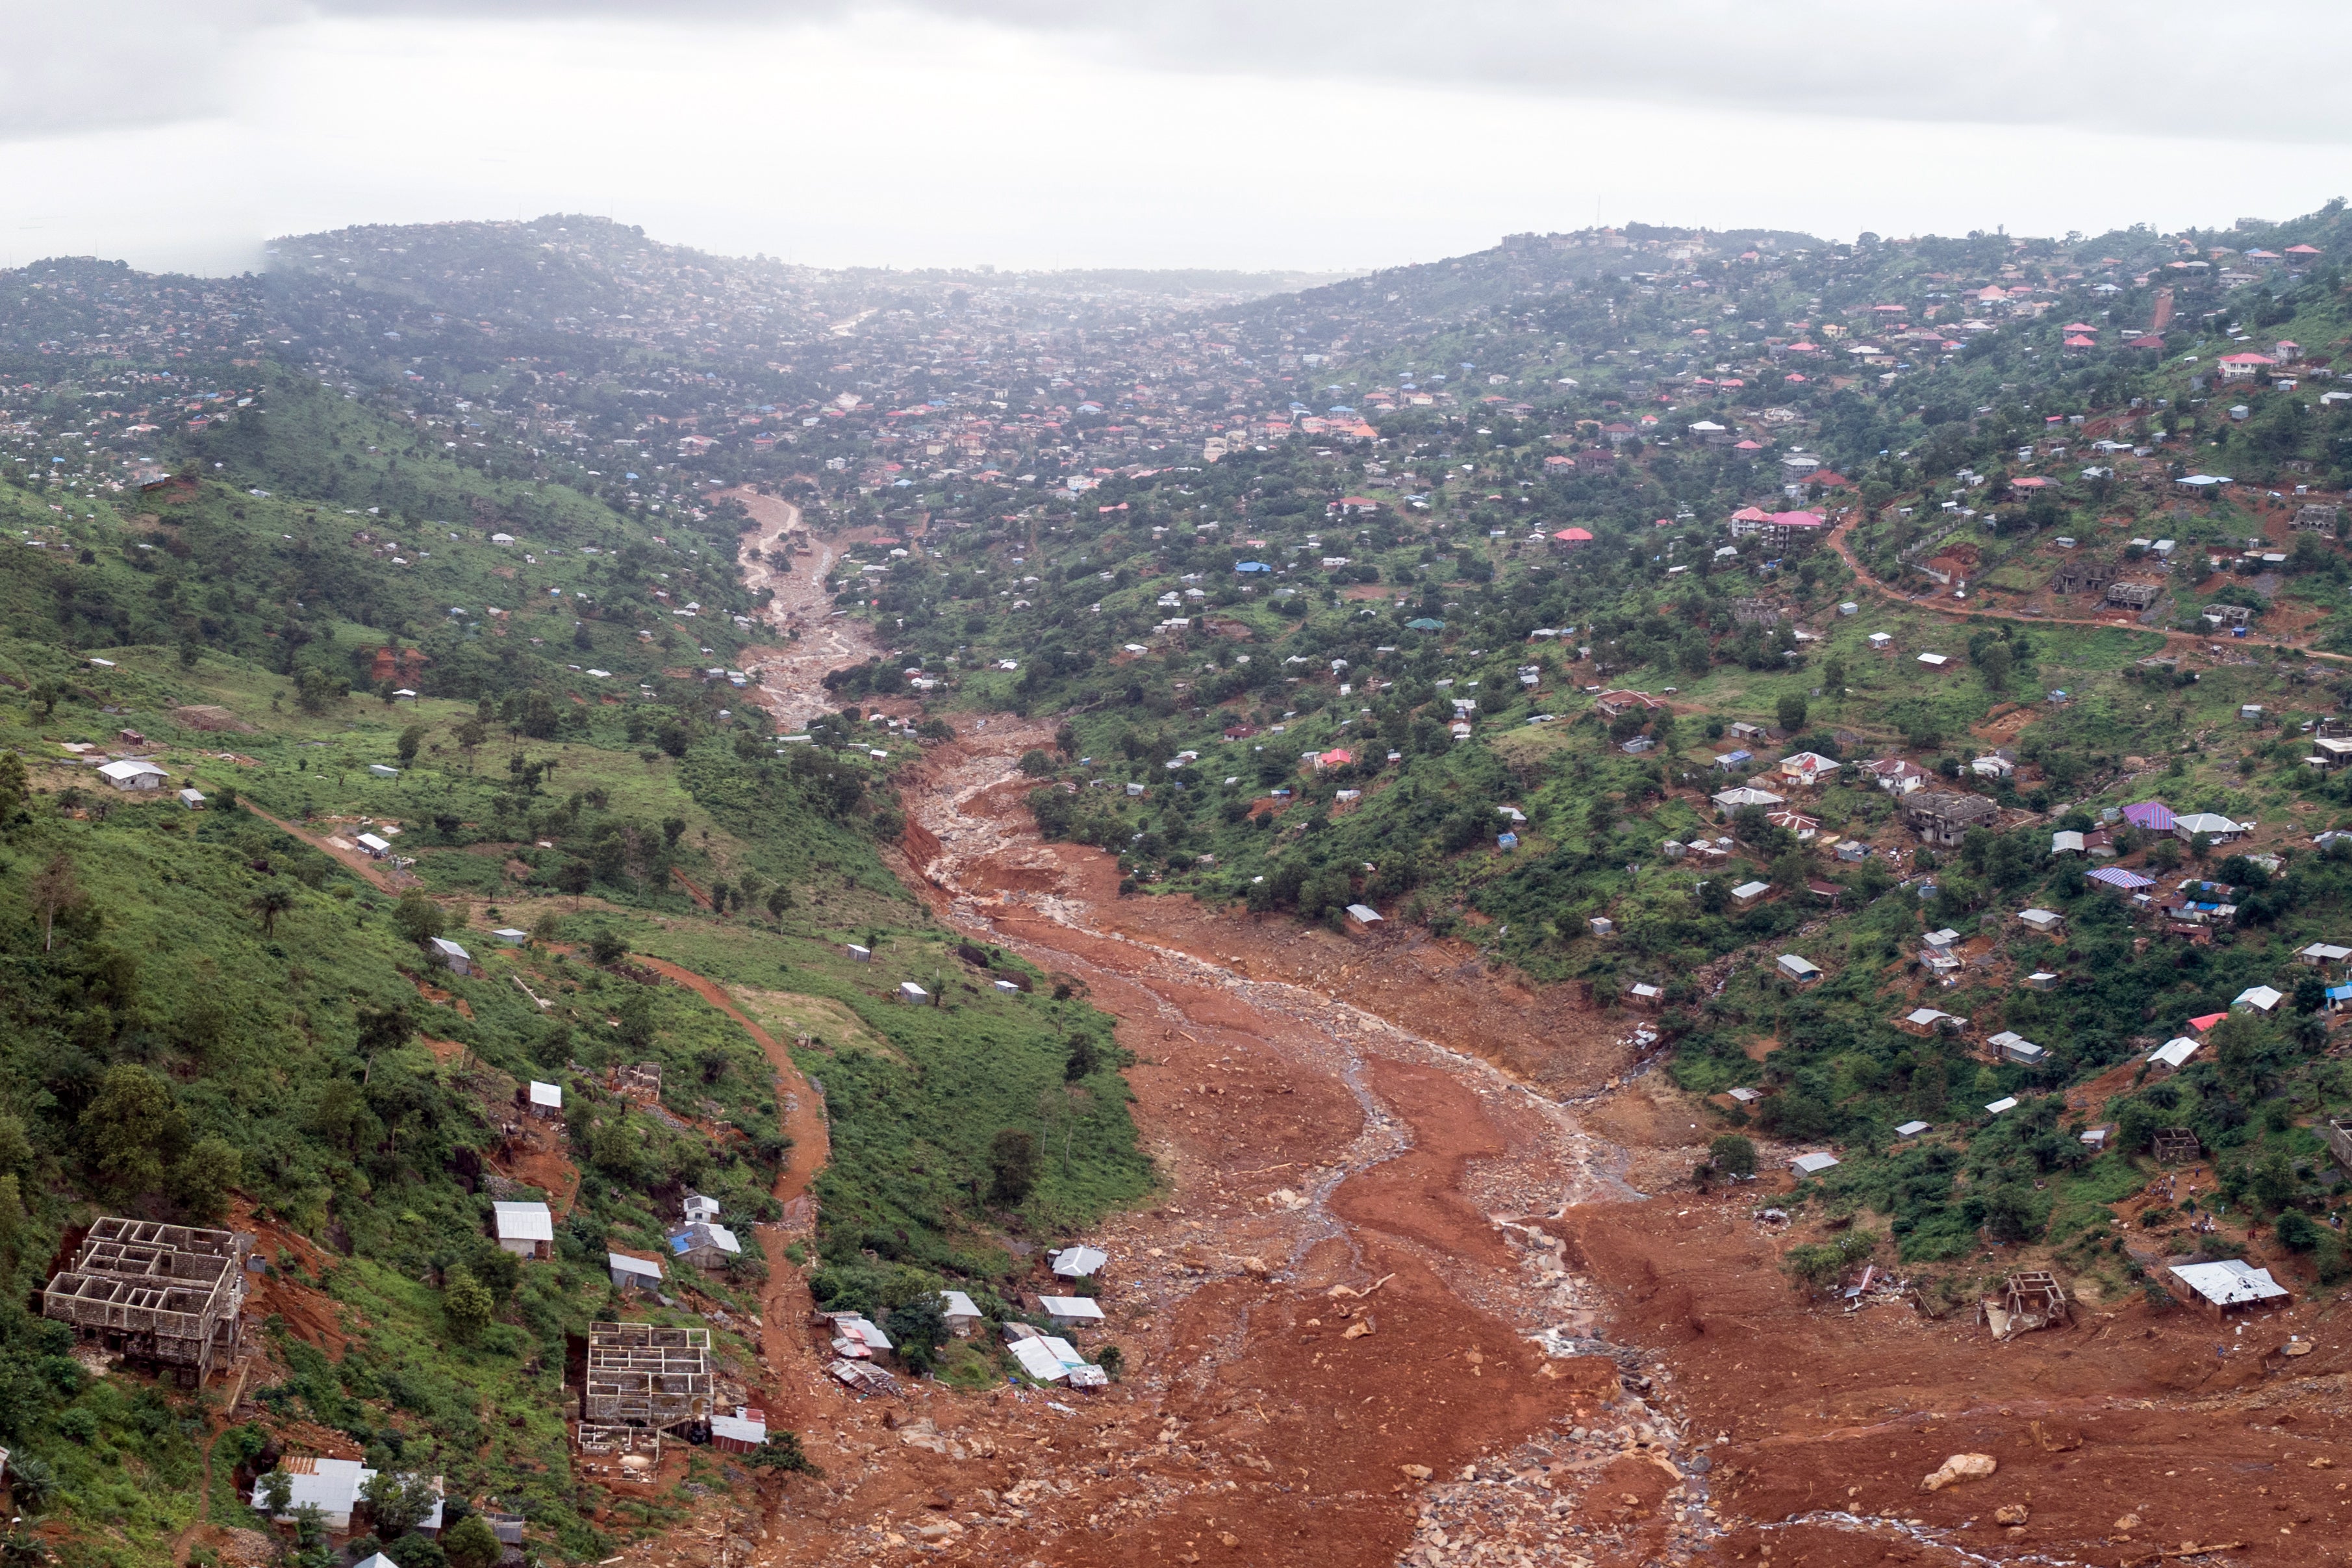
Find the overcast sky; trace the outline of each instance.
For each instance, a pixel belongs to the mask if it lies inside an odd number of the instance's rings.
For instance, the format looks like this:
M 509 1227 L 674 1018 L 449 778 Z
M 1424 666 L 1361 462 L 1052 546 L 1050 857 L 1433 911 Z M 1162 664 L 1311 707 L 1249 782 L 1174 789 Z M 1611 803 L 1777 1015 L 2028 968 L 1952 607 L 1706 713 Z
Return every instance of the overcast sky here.
M 683 244 L 823 264 L 1369 268 L 1482 249 L 1504 233 L 1638 221 L 1893 235 L 1989 228 L 2047 235 L 2146 221 L 2166 228 L 2298 214 L 2347 190 L 2352 121 L 2326 101 L 2352 65 L 2352 8 L 2336 0 L 2145 0 L 2120 9 L 2037 0 L 924 0 L 887 6 L 808 0 L 114 0 L 99 6 L 0 0 L 0 264 L 92 252 L 148 267 L 222 272 L 258 264 L 262 237 L 354 224 L 595 212 Z

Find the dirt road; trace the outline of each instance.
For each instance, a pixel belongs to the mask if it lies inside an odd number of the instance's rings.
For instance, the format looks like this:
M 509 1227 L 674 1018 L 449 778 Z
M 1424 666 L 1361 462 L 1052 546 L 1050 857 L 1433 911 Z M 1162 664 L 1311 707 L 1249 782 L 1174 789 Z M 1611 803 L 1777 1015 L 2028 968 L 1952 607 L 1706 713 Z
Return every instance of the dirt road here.
M 2136 616 L 2063 616 L 1996 609 L 1933 596 L 1912 597 L 1873 576 L 1853 551 L 1848 536 L 1861 520 L 1857 514 L 1838 524 L 1828 536 L 1831 546 L 1868 592 L 1878 597 L 1932 613 L 1965 619 L 1994 619 L 2042 626 L 2068 626 L 2157 633 L 2164 638 L 2168 654 L 2202 654 L 2208 645 L 2219 643 L 2231 647 L 2262 647 L 2299 650 L 2312 658 L 2352 662 L 2352 657 L 2312 648 L 2309 640 L 2256 636 L 2223 638 L 2210 635 L 2141 625 Z
M 755 595 L 763 588 L 774 594 L 762 616 L 768 626 L 790 638 L 779 648 L 747 651 L 743 668 L 763 689 L 763 704 L 783 730 L 799 729 L 830 706 L 821 679 L 831 670 L 864 661 L 877 651 L 864 623 L 837 614 L 823 585 L 845 550 L 840 540 L 812 537 L 810 554 L 793 553 L 786 536 L 801 527 L 801 509 L 787 500 L 746 488 L 719 492 L 712 499 L 738 500 L 753 521 L 739 554 L 746 582 Z

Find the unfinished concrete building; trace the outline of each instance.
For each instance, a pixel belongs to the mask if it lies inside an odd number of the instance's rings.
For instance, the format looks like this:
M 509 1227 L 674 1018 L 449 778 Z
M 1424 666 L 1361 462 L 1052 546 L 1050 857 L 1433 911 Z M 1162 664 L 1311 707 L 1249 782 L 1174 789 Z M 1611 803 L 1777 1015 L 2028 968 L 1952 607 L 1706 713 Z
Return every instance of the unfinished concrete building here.
M 613 1071 L 615 1092 L 621 1097 L 647 1106 L 657 1105 L 660 1100 L 663 1075 L 662 1063 L 649 1061 L 616 1067 Z
M 44 1316 L 73 1325 L 79 1336 L 137 1361 L 173 1370 L 184 1384 L 200 1387 L 212 1371 L 234 1359 L 238 1348 L 246 1286 L 243 1260 L 251 1238 L 230 1232 L 107 1216 L 97 1221 L 76 1251 L 72 1265 L 50 1279 L 42 1297 Z
M 588 1337 L 582 1414 L 583 1429 L 621 1426 L 661 1430 L 708 1421 L 713 1407 L 714 1378 L 709 1367 L 710 1334 L 707 1329 L 672 1328 L 647 1323 L 593 1323 Z
M 2157 1129 L 2152 1140 L 2152 1152 L 2158 1165 L 2170 1165 L 2192 1163 L 2202 1157 L 2200 1143 L 2194 1131 L 2176 1127 Z

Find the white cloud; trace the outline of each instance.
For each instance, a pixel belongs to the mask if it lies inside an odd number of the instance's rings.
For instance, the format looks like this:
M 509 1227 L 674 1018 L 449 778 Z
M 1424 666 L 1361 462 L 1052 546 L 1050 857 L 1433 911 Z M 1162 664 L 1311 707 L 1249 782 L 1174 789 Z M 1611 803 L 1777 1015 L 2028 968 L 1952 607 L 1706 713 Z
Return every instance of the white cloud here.
M 1603 76 L 1596 61 L 1633 47 L 1628 26 L 1579 8 L 1568 27 L 1530 14 L 1524 58 L 1502 58 L 1475 26 L 1448 41 L 1411 14 L 1321 12 L 1320 52 L 1290 13 L 1264 21 L 1199 6 L 1161 14 L 1115 0 L 1100 26 L 995 0 L 1002 22 L 929 12 L 781 7 L 756 22 L 586 4 L 565 18 L 396 8 L 291 20 L 255 8 L 239 44 L 207 55 L 214 85 L 177 100 L 192 122 L 52 132 L 0 163 L 0 246 L 7 259 L 79 251 L 216 270 L 251 258 L 256 237 L 352 224 L 596 211 L 687 244 L 829 264 L 1376 266 L 1484 247 L 1504 232 L 1628 220 L 1896 233 L 1980 227 L 2048 233 L 2147 220 L 2168 226 L 2308 210 L 2338 191 L 2341 156 L 2326 144 L 2244 141 L 2133 129 L 1938 121 L 1814 53 L 1824 34 L 1868 33 L 1873 58 L 1929 96 L 1972 74 L 1988 103 L 2050 68 L 2001 31 L 2032 16 L 1992 0 L 1986 26 L 1938 35 L 1903 14 L 1862 27 L 1841 3 L 1777 10 L 1791 38 L 1768 41 L 1727 5 L 1708 26 L 1689 0 L 1665 0 L 1664 14 L 1699 41 L 1680 46 L 1681 77 Z M 1498 91 L 1493 83 L 1542 74 L 1558 63 L 1561 79 Z M 1753 44 L 1748 80 L 1731 89 L 1738 51 Z M 1419 50 L 1426 79 L 1400 79 Z M 1982 62 L 2023 57 L 2007 76 Z

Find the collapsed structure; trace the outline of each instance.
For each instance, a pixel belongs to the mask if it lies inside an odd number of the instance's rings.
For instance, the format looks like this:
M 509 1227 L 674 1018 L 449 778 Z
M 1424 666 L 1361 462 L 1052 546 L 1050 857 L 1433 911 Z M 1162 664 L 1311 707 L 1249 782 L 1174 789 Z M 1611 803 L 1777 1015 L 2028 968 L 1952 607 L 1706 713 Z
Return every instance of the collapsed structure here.
M 647 1323 L 593 1322 L 588 1334 L 580 1439 L 583 1448 L 617 1445 L 626 1452 L 632 1435 L 602 1430 L 628 1427 L 640 1436 L 708 1422 L 713 1411 L 714 1380 L 709 1366 L 710 1334 L 708 1329 L 667 1327 Z
M 43 1316 L 72 1325 L 80 1338 L 136 1361 L 174 1370 L 183 1384 L 200 1387 L 215 1367 L 233 1360 L 239 1348 L 246 1286 L 243 1261 L 252 1239 L 237 1233 L 110 1216 L 97 1220 L 77 1250 L 72 1264 L 50 1279 L 42 1297 Z

